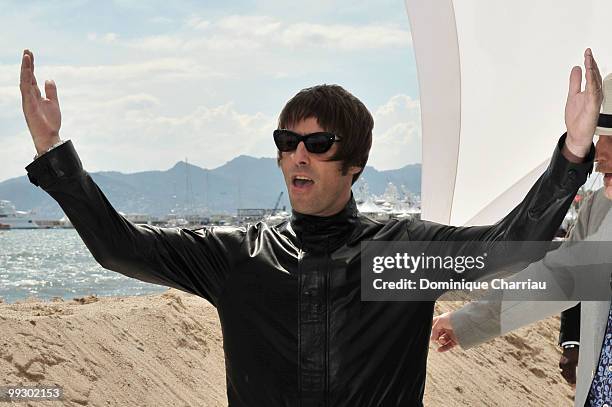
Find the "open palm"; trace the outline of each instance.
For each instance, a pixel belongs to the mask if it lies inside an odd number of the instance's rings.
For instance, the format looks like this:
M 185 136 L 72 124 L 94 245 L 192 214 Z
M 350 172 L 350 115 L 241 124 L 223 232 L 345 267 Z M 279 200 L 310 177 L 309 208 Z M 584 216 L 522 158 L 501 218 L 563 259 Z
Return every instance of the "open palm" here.
M 575 147 L 588 151 L 590 147 L 597 123 L 601 105 L 603 99 L 602 86 L 602 79 L 597 65 L 590 49 L 586 49 L 584 56 L 585 60 L 586 82 L 585 90 L 581 90 L 582 76 L 582 72 L 581 68 L 577 66 L 572 69 L 570 77 L 570 82 L 568 96 L 565 109 L 565 121 L 568 134 L 568 142 Z

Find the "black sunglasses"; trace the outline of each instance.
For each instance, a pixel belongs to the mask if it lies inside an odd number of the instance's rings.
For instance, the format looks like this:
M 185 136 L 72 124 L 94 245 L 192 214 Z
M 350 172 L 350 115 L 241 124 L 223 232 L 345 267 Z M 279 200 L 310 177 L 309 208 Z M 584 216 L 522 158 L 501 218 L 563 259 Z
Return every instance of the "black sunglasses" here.
M 279 151 L 284 152 L 289 152 L 295 150 L 300 142 L 303 141 L 306 148 L 310 153 L 318 154 L 327 152 L 332 146 L 334 142 L 342 141 L 335 134 L 328 132 L 319 132 L 308 134 L 303 136 L 287 129 L 276 129 L 273 133 L 275 143 Z

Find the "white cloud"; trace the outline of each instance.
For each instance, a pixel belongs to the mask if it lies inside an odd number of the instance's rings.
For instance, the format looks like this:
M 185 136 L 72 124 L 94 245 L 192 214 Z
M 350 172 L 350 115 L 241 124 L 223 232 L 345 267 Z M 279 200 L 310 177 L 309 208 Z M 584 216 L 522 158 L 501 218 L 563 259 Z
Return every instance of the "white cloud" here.
M 135 63 L 82 66 L 72 65 L 61 65 L 45 68 L 46 73 L 65 80 L 83 80 L 100 87 L 101 83 L 96 81 L 108 80 L 116 83 L 136 81 L 140 82 L 149 80 L 153 78 L 160 80 L 195 79 L 201 79 L 224 76 L 224 73 L 211 71 L 206 65 L 195 63 L 190 58 L 158 58 Z
M 0 118 L 5 117 L 13 117 L 21 114 L 20 104 L 21 98 L 18 85 L 12 86 L 0 86 Z
M 293 47 L 314 46 L 333 48 L 344 50 L 375 49 L 400 46 L 406 46 L 411 44 L 411 38 L 409 32 L 393 26 L 379 25 L 367 25 L 363 26 L 351 25 L 325 25 L 306 23 L 301 23 L 292 26 L 284 30 L 279 40 L 285 45 Z
M 209 168 L 218 166 L 240 154 L 275 157 L 275 150 L 270 134 L 276 125 L 277 117 L 258 112 L 239 111 L 232 102 L 209 106 L 191 100 L 191 109 L 186 113 L 170 114 L 167 109 L 174 101 L 170 98 L 164 98 L 154 93 L 121 91 L 121 82 L 115 83 L 107 81 L 112 88 L 96 96 L 94 87 L 88 91 L 66 92 L 64 99 L 60 90 L 63 114 L 62 137 L 72 139 L 87 170 L 116 170 L 128 172 L 168 168 L 186 157 L 194 164 Z M 405 95 L 396 95 L 383 105 L 372 111 L 375 119 L 374 140 L 369 164 L 379 169 L 389 169 L 420 161 L 421 145 L 419 111 L 419 102 Z M 9 149 L 12 155 L 7 163 L 6 174 L 0 174 L 0 179 L 22 173 L 22 168 L 29 163 L 32 147 L 18 107 L 18 91 L 9 87 L 0 87 L 0 106 L 10 106 L 16 120 L 23 124 L 23 130 L 5 140 L 16 144 Z M 110 75 L 115 71 L 100 71 Z M 81 81 L 73 79 L 75 84 Z
M 149 36 L 130 41 L 125 44 L 128 46 L 148 50 L 153 50 L 158 52 L 169 51 L 177 51 L 184 50 L 187 40 L 171 35 L 156 35 L 154 36 Z
M 237 111 L 232 102 L 213 107 L 198 106 L 185 115 L 160 115 L 155 113 L 154 106 L 158 101 L 148 95 L 140 95 L 132 98 L 121 98 L 100 104 L 84 106 L 73 112 L 64 125 L 78 140 L 83 162 L 91 169 L 116 169 L 129 172 L 141 170 L 168 168 L 187 156 L 192 163 L 205 167 L 212 168 L 218 166 L 240 154 L 246 154 L 258 156 L 273 156 L 275 151 L 270 135 L 276 120 L 261 113 L 250 114 Z
M 99 106 L 108 106 L 124 111 L 138 110 L 139 111 L 146 110 L 160 105 L 159 99 L 149 94 L 133 94 L 129 95 L 123 96 L 113 100 L 107 101 L 103 101 Z
M 119 37 L 120 36 L 116 33 L 111 32 L 103 34 L 98 35 L 100 34 L 93 32 L 87 34 L 87 38 L 89 41 L 93 41 L 102 43 L 106 44 L 110 44 L 116 41 Z
M 277 110 L 288 95 L 314 81 L 342 78 L 343 66 L 357 66 L 371 55 L 361 50 L 375 50 L 383 56 L 386 50 L 405 48 L 410 42 L 409 32 L 398 25 L 382 23 L 322 24 L 263 15 L 252 14 L 227 16 L 220 18 L 172 15 L 173 19 L 157 18 L 152 13 L 145 21 L 159 24 L 150 32 L 138 25 L 134 31 L 149 34 L 133 38 L 130 31 L 90 25 L 78 32 L 57 29 L 60 36 L 43 24 L 32 24 L 28 34 L 34 37 L 22 40 L 10 62 L 19 62 L 19 48 L 30 47 L 36 51 L 36 72 L 40 85 L 48 78 L 56 79 L 63 114 L 62 137 L 73 139 L 87 170 L 113 169 L 126 172 L 167 168 L 188 156 L 192 163 L 206 167 L 215 167 L 240 154 L 275 157 L 275 151 L 270 134 L 276 123 Z M 373 112 L 376 120 L 374 145 L 369 163 L 379 168 L 394 168 L 420 160 L 420 134 L 417 102 L 399 94 Z M 19 91 L 19 64 L 0 64 L 0 119 L 4 132 L 0 136 L 0 142 L 12 145 L 0 153 L 0 180 L 21 174 L 34 153 L 21 111 Z M 362 78 L 357 76 L 342 84 L 349 88 Z M 388 90 L 382 90 L 377 95 L 387 94 Z M 11 47 L 18 42 L 10 38 Z
M 369 164 L 380 170 L 393 169 L 412 163 L 421 162 L 421 146 L 420 103 L 406 95 L 395 95 L 388 102 L 375 110 L 374 115 L 375 125 L 373 133 L 373 144 L 369 160 Z
M 125 43 L 126 46 L 155 51 L 181 51 L 216 50 L 237 51 L 259 49 L 272 49 L 280 46 L 292 49 L 313 48 L 321 48 L 347 51 L 408 46 L 412 43 L 409 31 L 392 24 L 320 24 L 301 22 L 288 22 L 269 16 L 247 15 L 232 15 L 213 22 L 196 17 L 189 18 L 185 25 L 188 30 L 172 34 L 142 37 Z M 206 30 L 204 36 L 194 37 L 189 29 Z
M 174 20 L 173 19 L 161 16 L 155 16 L 157 17 L 150 18 L 149 21 L 153 23 L 160 24 L 170 24 L 174 22 Z
M 226 17 L 218 21 L 215 26 L 227 32 L 228 34 L 236 36 L 254 36 L 263 37 L 275 35 L 280 30 L 283 25 L 280 20 L 267 16 L 237 15 Z
M 210 21 L 209 21 L 197 16 L 193 16 L 189 18 L 188 18 L 186 22 L 186 25 L 191 28 L 201 30 L 208 28 L 210 25 Z
M 36 152 L 32 139 L 24 122 L 22 128 L 17 132 L 10 134 L 3 134 L 1 139 L 2 147 L 0 151 L 0 157 L 2 164 L 0 167 L 0 182 L 11 177 L 26 175 L 25 167 L 31 162 Z M 0 199 L 11 199 L 4 197 Z
M 115 33 L 109 32 L 111 33 L 107 33 L 102 36 L 102 41 L 106 43 L 111 43 L 117 40 L 119 36 L 117 33 Z
M 186 114 L 172 115 L 156 113 L 160 101 L 150 95 L 142 94 L 91 105 L 84 104 L 67 119 L 66 127 L 71 129 L 70 133 L 78 135 L 83 160 L 89 168 L 128 171 L 169 168 L 177 161 L 189 157 L 190 162 L 204 167 L 213 168 L 241 154 L 274 157 L 275 151 L 270 132 L 275 128 L 276 118 L 260 112 L 253 113 L 241 112 L 231 102 L 216 106 L 198 106 Z M 396 95 L 374 111 L 375 124 L 373 145 L 369 164 L 380 170 L 398 168 L 407 164 L 421 161 L 420 111 L 418 102 L 405 95 Z

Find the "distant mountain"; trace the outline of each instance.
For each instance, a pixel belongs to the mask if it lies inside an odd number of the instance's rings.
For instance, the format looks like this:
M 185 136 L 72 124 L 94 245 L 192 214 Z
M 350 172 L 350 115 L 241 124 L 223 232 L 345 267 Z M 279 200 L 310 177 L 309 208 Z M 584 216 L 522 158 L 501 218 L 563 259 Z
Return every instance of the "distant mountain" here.
M 180 213 L 206 210 L 207 207 L 213 213 L 226 213 L 235 214 L 237 208 L 269 208 L 273 207 L 281 191 L 285 191 L 279 206 L 290 207 L 283 178 L 274 158 L 257 158 L 241 155 L 217 168 L 209 170 L 181 161 L 166 171 L 148 171 L 128 174 L 112 171 L 89 173 L 116 209 L 126 213 L 146 213 L 156 216 L 163 216 L 173 211 Z M 60 207 L 48 194 L 31 184 L 25 175 L 0 182 L 0 198 L 12 201 L 18 210 L 34 210 L 39 218 L 58 218 L 64 215 Z M 389 181 L 398 186 L 403 185 L 410 191 L 420 195 L 421 164 L 412 164 L 396 170 L 380 171 L 368 166 L 362 175 L 368 184 L 369 192 L 378 195 L 383 193 Z

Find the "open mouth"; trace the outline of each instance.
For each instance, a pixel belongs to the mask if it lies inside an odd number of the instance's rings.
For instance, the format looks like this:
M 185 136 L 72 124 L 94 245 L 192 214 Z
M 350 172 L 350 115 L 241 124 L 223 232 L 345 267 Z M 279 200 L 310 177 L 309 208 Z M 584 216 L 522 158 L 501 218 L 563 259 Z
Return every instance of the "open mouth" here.
M 305 188 L 310 186 L 314 184 L 314 181 L 310 178 L 305 176 L 301 176 L 297 175 L 292 177 L 292 185 L 297 188 Z

